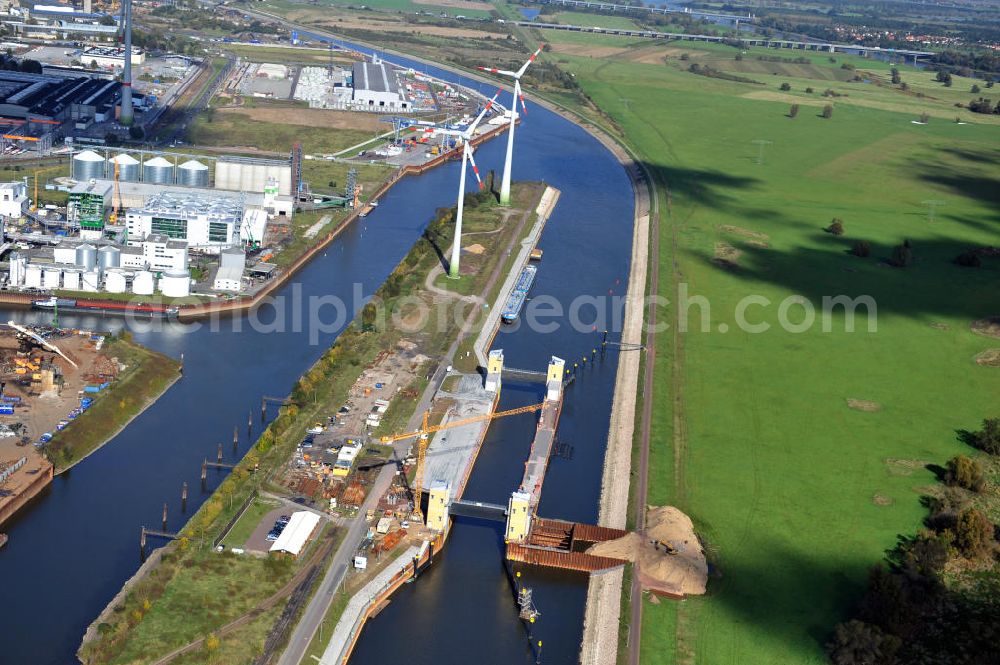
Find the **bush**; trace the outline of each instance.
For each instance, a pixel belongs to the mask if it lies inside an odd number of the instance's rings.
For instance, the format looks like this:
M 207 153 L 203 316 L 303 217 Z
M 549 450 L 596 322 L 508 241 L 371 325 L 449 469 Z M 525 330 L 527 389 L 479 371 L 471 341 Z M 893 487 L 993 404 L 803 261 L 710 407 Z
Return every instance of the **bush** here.
M 791 87 L 789 83 L 785 82 L 780 85 L 779 89 L 782 91 L 790 91 Z
M 976 268 L 981 267 L 982 263 L 980 256 L 973 250 L 967 250 L 959 255 L 954 259 L 954 263 L 960 266 Z
M 913 265 L 913 257 L 912 248 L 909 241 L 905 240 L 903 243 L 894 247 L 889 262 L 892 266 L 901 268 Z
M 980 92 L 980 88 L 977 84 L 973 84 L 970 89 L 971 94 L 977 94 Z
M 824 106 L 821 116 L 825 119 L 829 119 L 832 118 L 833 112 L 833 106 L 828 104 L 828 105 Z
M 804 91 L 808 94 L 812 94 L 814 93 L 814 89 L 811 87 L 807 87 Z
M 798 114 L 799 108 L 799 104 L 791 104 L 788 115 L 791 118 L 795 118 Z
M 955 541 L 958 549 L 967 559 L 978 559 L 989 553 L 994 547 L 995 541 L 994 534 L 995 528 L 986 515 L 976 508 L 969 508 L 960 515 L 956 528 Z
M 838 218 L 833 218 L 829 226 L 825 230 L 829 233 L 836 236 L 840 236 L 844 234 L 844 226 L 842 220 Z
M 867 241 L 856 241 L 851 248 L 851 253 L 856 256 L 863 258 L 869 257 L 871 253 L 871 244 Z
M 978 460 L 970 458 L 964 455 L 958 455 L 947 462 L 947 466 L 944 478 L 946 484 L 963 488 L 979 494 L 985 486 L 985 481 L 982 464 Z
M 975 447 L 991 455 L 1000 455 L 1000 418 L 990 418 L 983 421 L 981 431 L 970 433 L 966 433 L 965 437 L 968 442 Z

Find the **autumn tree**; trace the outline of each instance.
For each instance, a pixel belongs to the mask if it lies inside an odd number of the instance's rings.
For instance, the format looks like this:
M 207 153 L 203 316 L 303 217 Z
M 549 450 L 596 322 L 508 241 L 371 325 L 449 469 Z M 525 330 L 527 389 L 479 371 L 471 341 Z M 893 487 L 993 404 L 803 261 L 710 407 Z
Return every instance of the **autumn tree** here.
M 958 455 L 948 461 L 944 479 L 947 485 L 961 487 L 974 492 L 981 492 L 985 485 L 985 481 L 982 464 L 977 460 L 964 455 Z

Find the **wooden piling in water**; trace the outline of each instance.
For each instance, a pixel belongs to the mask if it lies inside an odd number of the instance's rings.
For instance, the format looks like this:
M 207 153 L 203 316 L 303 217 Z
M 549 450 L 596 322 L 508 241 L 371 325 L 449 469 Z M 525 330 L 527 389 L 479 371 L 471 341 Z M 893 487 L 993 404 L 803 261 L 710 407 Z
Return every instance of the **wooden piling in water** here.
M 221 463 L 223 459 L 223 445 L 221 442 L 218 444 L 217 455 L 217 463 Z
M 234 425 L 233 440 L 233 451 L 236 452 L 238 445 L 239 440 L 238 431 L 238 427 Z
M 166 531 L 167 527 L 168 513 L 168 506 L 165 501 L 163 505 L 162 516 L 162 530 Z
M 181 498 L 182 505 L 181 507 L 182 513 L 186 511 L 186 505 L 188 494 L 188 485 L 186 481 L 182 483 Z
M 207 481 L 207 457 L 203 462 L 201 470 L 201 483 L 202 491 L 206 491 Z

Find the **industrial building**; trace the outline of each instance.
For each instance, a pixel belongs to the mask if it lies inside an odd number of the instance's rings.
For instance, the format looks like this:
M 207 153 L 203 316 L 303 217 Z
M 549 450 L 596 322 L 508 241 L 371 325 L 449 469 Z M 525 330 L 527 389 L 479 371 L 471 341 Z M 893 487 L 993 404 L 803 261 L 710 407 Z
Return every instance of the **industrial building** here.
M 98 67 L 108 69 L 123 69 L 124 65 L 125 49 L 120 47 L 95 46 L 84 49 L 80 55 L 80 60 L 85 66 L 94 64 Z M 145 60 L 145 53 L 141 48 L 132 47 L 131 59 L 132 65 L 141 65 Z
M 283 554 L 297 557 L 317 530 L 320 520 L 319 515 L 309 511 L 297 511 L 292 514 L 288 523 L 270 547 L 270 553 Z
M 162 235 L 174 240 L 184 240 L 191 248 L 210 253 L 218 253 L 224 248 L 263 237 L 268 215 L 260 208 L 252 208 L 245 205 L 242 201 L 223 196 L 161 191 L 147 198 L 143 206 L 129 209 L 126 215 L 126 227 L 128 239 L 142 240 L 153 234 Z
M 231 248 L 222 251 L 220 257 L 220 265 L 213 278 L 213 290 L 237 293 L 241 291 L 243 274 L 245 269 L 246 259 L 245 253 L 239 249 Z
M 410 105 L 400 87 L 395 70 L 379 60 L 371 62 L 366 61 L 354 63 L 352 72 L 353 98 L 353 107 L 357 110 L 367 110 L 379 112 L 401 112 L 410 110 Z
M 19 219 L 27 210 L 28 204 L 27 187 L 25 183 L 20 181 L 0 183 L 0 218 L 5 218 Z
M 0 70 L 0 116 L 9 119 L 31 121 L 61 121 L 95 119 L 100 115 L 105 119 L 113 118 L 115 105 L 120 94 L 121 85 L 117 81 L 86 76 L 67 77 L 50 74 L 37 74 Z
M 12 12 L 4 23 L 17 35 L 33 38 L 56 39 L 78 39 L 82 37 L 94 40 L 114 41 L 118 31 L 118 25 L 105 25 L 101 22 L 106 18 L 105 14 L 77 10 L 65 5 L 50 5 L 38 4 L 31 6 L 23 3 L 16 13 Z

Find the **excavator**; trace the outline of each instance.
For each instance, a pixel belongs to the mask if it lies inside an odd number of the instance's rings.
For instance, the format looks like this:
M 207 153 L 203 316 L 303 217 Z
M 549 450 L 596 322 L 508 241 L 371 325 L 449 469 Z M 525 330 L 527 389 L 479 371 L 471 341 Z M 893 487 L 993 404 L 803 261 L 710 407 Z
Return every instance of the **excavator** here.
M 545 402 L 481 415 L 448 422 L 433 426 L 429 424 L 429 412 L 423 413 L 423 420 L 421 428 L 415 431 L 400 434 L 381 437 L 381 443 L 388 444 L 418 436 L 417 459 L 416 471 L 413 483 L 414 506 L 413 515 L 414 519 L 423 520 L 421 504 L 426 453 L 429 442 L 429 434 L 469 424 L 537 411 L 543 409 Z

